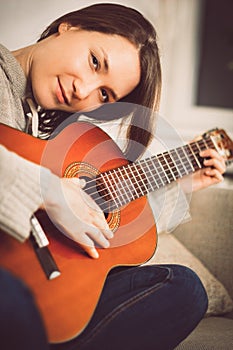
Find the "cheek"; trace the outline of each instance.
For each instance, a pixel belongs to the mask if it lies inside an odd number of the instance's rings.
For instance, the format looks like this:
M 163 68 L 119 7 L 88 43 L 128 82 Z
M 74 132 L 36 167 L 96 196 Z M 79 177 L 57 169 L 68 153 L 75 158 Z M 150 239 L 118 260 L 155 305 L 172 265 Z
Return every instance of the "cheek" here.
M 91 111 L 101 106 L 102 104 L 99 99 L 97 93 L 93 93 L 84 100 L 80 101 L 74 99 L 72 102 L 72 107 L 74 111 L 84 112 L 87 111 Z
M 56 78 L 52 79 L 47 76 L 45 71 L 39 68 L 38 69 L 31 73 L 31 77 L 32 89 L 34 97 L 36 101 L 41 107 L 49 109 L 52 109 L 56 107 L 55 98 L 56 82 Z

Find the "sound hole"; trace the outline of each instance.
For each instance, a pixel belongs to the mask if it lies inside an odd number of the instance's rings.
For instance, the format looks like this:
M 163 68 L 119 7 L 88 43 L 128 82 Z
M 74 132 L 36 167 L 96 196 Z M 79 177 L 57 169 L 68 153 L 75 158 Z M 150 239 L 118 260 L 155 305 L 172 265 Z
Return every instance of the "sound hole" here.
M 110 228 L 114 233 L 120 225 L 120 210 L 118 209 L 114 210 L 110 208 L 114 208 L 111 195 L 99 176 L 99 171 L 91 165 L 87 163 L 81 162 L 74 162 L 69 165 L 66 169 L 64 173 L 64 177 L 78 177 L 85 180 L 85 186 L 83 189 L 87 194 L 91 196 L 93 200 L 97 203 L 103 212 Z

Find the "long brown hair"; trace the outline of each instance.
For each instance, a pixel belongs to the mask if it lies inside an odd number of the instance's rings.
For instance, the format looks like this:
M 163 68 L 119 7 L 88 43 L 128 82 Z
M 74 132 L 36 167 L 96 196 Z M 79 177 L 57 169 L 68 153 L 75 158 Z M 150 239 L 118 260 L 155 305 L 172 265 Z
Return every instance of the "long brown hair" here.
M 125 152 L 127 159 L 134 160 L 140 156 L 150 142 L 151 136 L 155 121 L 154 112 L 158 111 L 161 91 L 161 69 L 156 31 L 150 22 L 144 18 L 142 14 L 136 10 L 122 5 L 101 3 L 92 5 L 82 9 L 66 14 L 59 18 L 49 25 L 43 33 L 38 41 L 40 41 L 58 32 L 58 28 L 61 23 L 66 23 L 84 30 L 100 32 L 107 34 L 116 34 L 127 38 L 138 49 L 140 61 L 141 77 L 139 84 L 131 93 L 119 101 L 122 102 L 129 102 L 132 107 L 131 111 L 132 115 L 131 122 L 128 128 L 127 134 L 128 142 Z M 59 119 L 64 120 L 65 113 L 57 112 L 53 112 L 54 125 L 58 123 Z M 143 114 L 141 109 L 133 108 L 134 104 L 146 107 Z M 113 119 L 123 115 L 114 116 L 113 114 Z M 134 146 L 138 144 L 138 151 Z M 91 114 L 95 117 L 95 113 Z

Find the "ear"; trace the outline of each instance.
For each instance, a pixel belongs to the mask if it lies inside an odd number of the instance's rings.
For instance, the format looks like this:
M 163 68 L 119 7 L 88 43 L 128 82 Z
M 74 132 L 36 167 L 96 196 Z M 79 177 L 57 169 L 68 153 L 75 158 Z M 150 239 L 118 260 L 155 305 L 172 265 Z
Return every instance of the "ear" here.
M 72 26 L 68 23 L 64 22 L 65 23 L 61 23 L 58 28 L 58 33 L 61 34 L 62 34 L 68 31 L 71 27 Z

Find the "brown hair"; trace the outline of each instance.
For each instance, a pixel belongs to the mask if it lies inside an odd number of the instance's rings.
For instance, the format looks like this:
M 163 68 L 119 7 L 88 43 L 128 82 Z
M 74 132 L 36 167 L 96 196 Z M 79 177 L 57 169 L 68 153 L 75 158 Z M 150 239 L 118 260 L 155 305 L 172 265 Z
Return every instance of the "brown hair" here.
M 132 103 L 132 114 L 131 123 L 127 130 L 128 144 L 125 153 L 129 160 L 135 160 L 143 151 L 149 143 L 155 120 L 154 111 L 158 111 L 161 91 L 161 70 L 158 46 L 157 45 L 157 35 L 154 28 L 149 21 L 144 18 L 141 13 L 134 9 L 122 5 L 101 3 L 92 5 L 87 7 L 64 15 L 51 23 L 43 33 L 38 41 L 42 40 L 49 36 L 58 32 L 58 28 L 61 23 L 67 23 L 73 26 L 79 27 L 84 30 L 101 32 L 107 34 L 116 34 L 126 38 L 135 45 L 139 52 L 140 61 L 141 77 L 139 84 L 131 93 L 119 101 Z M 146 107 L 145 113 L 138 112 L 133 106 L 135 104 Z M 135 150 L 135 141 L 137 145 L 142 143 L 143 147 L 139 146 L 139 150 Z

